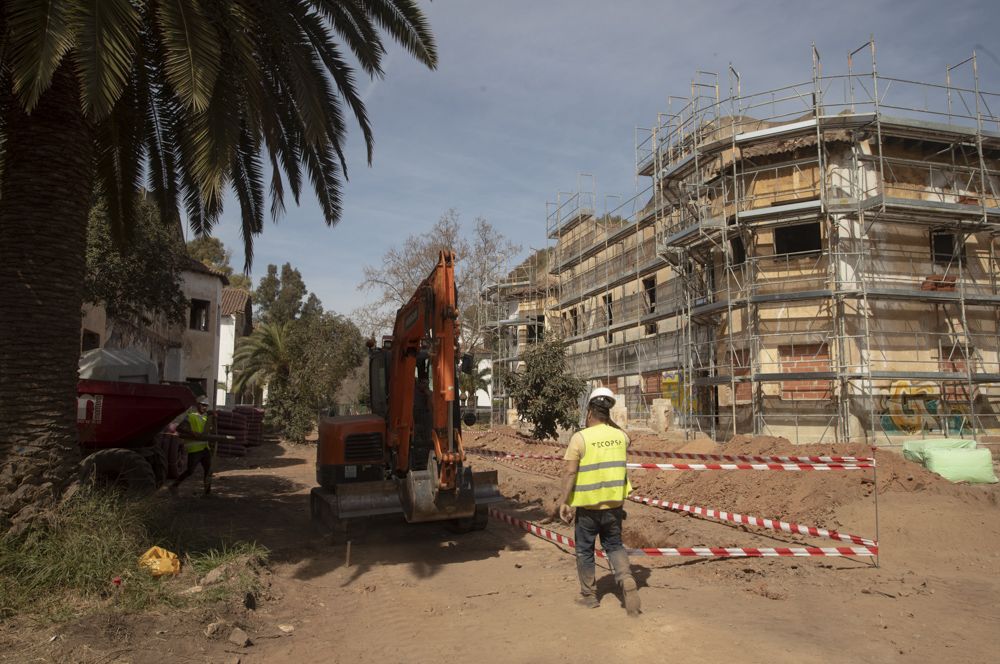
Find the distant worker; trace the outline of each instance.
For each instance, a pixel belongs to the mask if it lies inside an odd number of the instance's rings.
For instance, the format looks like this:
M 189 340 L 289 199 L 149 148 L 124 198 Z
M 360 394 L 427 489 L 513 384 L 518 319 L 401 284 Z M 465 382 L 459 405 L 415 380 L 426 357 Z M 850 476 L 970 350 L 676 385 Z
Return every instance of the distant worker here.
M 204 496 L 211 495 L 212 452 L 208 437 L 208 415 L 209 403 L 206 397 L 200 397 L 197 401 L 196 410 L 188 412 L 186 417 L 180 422 L 177 428 L 178 435 L 185 440 L 185 449 L 187 453 L 187 462 L 185 471 L 180 475 L 170 487 L 170 491 L 176 495 L 180 484 L 194 472 L 196 466 L 200 464 L 203 469 Z
M 559 516 L 567 524 L 575 520 L 576 560 L 581 592 L 578 603 L 589 608 L 596 608 L 600 605 L 596 592 L 595 569 L 595 541 L 599 536 L 602 547 L 610 562 L 628 614 L 635 617 L 640 611 L 640 601 L 636 582 L 631 573 L 628 555 L 622 544 L 622 523 L 625 517 L 623 503 L 632 490 L 626 471 L 626 452 L 630 438 L 611 420 L 610 409 L 615 405 L 615 397 L 609 388 L 599 387 L 592 391 L 588 400 L 585 428 L 571 437 L 566 453 Z

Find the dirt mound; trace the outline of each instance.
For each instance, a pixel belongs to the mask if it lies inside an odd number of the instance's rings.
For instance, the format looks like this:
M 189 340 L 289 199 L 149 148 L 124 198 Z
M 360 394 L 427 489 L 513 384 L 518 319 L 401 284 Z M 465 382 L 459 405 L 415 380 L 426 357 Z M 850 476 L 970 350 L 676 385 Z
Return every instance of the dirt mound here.
M 965 503 L 992 506 L 1000 505 L 1000 486 L 957 486 L 892 451 L 876 450 L 877 470 L 838 471 L 688 471 L 630 470 L 630 478 L 637 494 L 662 500 L 852 532 L 873 530 L 875 481 L 877 476 L 878 494 L 923 492 L 954 497 Z M 794 445 L 785 438 L 766 436 L 739 436 L 722 446 L 705 439 L 664 439 L 651 432 L 639 432 L 632 437 L 632 449 L 702 454 L 781 456 L 872 456 L 872 448 L 858 444 L 824 445 Z M 553 514 L 559 493 L 556 479 L 562 470 L 561 460 L 524 459 L 501 462 L 504 466 L 519 471 L 504 477 L 501 488 L 505 495 L 530 508 L 535 515 Z M 698 545 L 704 533 L 700 526 L 692 530 L 685 525 L 696 520 L 661 511 L 648 513 L 628 521 L 625 529 L 631 546 Z M 498 429 L 466 435 L 469 449 L 484 448 L 509 453 L 561 456 L 561 450 L 531 440 L 512 431 Z M 872 524 L 844 523 L 839 513 L 842 506 L 871 500 Z M 736 528 L 729 530 L 729 542 L 702 542 L 711 545 L 751 546 L 755 543 Z M 473 457 L 475 464 L 483 459 Z

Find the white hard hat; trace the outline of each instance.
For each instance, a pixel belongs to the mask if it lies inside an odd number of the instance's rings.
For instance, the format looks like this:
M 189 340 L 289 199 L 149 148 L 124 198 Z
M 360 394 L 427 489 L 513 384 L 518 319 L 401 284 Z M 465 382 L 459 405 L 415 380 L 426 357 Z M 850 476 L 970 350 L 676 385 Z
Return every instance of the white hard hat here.
M 610 400 L 612 406 L 616 403 L 616 398 L 612 391 L 606 387 L 596 387 L 590 394 L 588 398 L 588 403 L 593 401 L 598 398 L 605 398 Z

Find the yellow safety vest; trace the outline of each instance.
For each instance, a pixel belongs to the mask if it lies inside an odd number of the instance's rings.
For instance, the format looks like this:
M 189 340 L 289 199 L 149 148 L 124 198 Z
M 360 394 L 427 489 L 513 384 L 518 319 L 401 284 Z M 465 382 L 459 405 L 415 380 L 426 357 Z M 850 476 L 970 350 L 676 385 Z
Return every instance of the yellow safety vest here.
M 200 434 L 204 433 L 207 421 L 207 416 L 194 412 L 189 412 L 187 417 L 188 423 L 193 433 Z M 200 440 L 187 440 L 185 443 L 185 449 L 188 453 L 192 453 L 208 449 L 209 446 L 207 442 Z
M 605 424 L 584 428 L 580 433 L 584 442 L 584 454 L 580 460 L 573 491 L 569 502 L 570 506 L 596 509 L 606 509 L 620 506 L 632 490 L 626 471 L 626 448 L 629 440 L 623 431 Z

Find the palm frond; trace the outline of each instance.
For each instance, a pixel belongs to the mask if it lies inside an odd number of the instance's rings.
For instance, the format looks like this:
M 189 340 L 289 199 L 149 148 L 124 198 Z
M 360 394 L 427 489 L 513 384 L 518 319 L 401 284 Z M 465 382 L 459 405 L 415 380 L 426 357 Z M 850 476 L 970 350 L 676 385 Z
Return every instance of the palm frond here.
M 274 323 L 266 322 L 259 324 L 252 334 L 240 340 L 234 353 L 234 381 L 233 388 L 235 392 L 241 392 L 248 388 L 263 385 L 273 380 L 287 375 L 290 360 L 288 345 L 292 321 L 282 323 Z
M 141 184 L 141 168 L 145 155 L 144 140 L 144 124 L 145 116 L 138 103 L 139 97 L 135 85 L 129 85 L 115 105 L 111 115 L 98 125 L 99 145 L 96 174 L 99 183 L 107 199 L 112 235 L 118 241 L 122 241 L 134 226 L 136 211 L 134 197 Z
M 51 84 L 53 76 L 63 58 L 74 45 L 73 20 L 76 9 L 75 4 L 61 0 L 9 0 L 6 4 L 6 25 L 8 41 L 4 63 L 11 73 L 13 89 L 25 110 L 29 112 L 34 108 L 40 97 Z
M 323 210 L 325 223 L 329 226 L 333 226 L 339 221 L 342 207 L 340 184 L 331 148 L 315 148 L 307 145 L 303 150 L 303 158 L 317 197 Z
M 356 91 L 354 78 L 348 65 L 343 59 L 335 44 L 329 39 L 329 35 L 316 14 L 304 13 L 296 18 L 323 62 L 324 66 L 333 78 L 339 93 L 347 102 L 356 118 L 365 140 L 368 162 L 372 161 L 374 146 L 374 139 L 364 103 Z M 346 162 L 342 160 L 342 167 L 346 176 Z M 341 113 L 332 113 L 332 117 L 339 118 Z
M 133 77 L 133 62 L 138 44 L 140 28 L 140 14 L 130 0 L 94 0 L 90 2 L 79 2 L 70 22 L 75 36 L 75 46 L 73 53 L 81 88 L 81 104 L 85 113 L 96 121 L 107 117 Z
M 259 155 L 260 151 L 259 146 L 249 131 L 245 130 L 241 136 L 239 148 L 233 158 L 232 171 L 232 182 L 241 206 L 241 232 L 247 252 L 245 256 L 246 269 L 249 270 L 253 256 L 252 250 L 254 237 L 263 231 L 263 175 Z
M 362 68 L 368 75 L 381 77 L 383 73 L 380 61 L 386 52 L 385 48 L 369 17 L 359 3 L 353 0 L 344 1 L 336 0 L 310 0 L 313 6 L 319 10 L 335 31 L 339 34 L 355 56 Z
M 206 16 L 198 0 L 160 0 L 157 5 L 157 23 L 164 46 L 164 71 L 173 88 L 186 106 L 197 112 L 203 112 L 210 103 L 219 72 L 220 49 L 217 32 Z
M 359 0 L 360 3 L 376 22 L 417 59 L 431 69 L 437 68 L 437 52 L 435 42 L 428 22 L 416 3 L 411 0 Z

